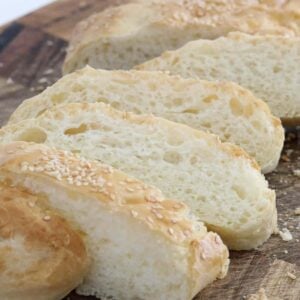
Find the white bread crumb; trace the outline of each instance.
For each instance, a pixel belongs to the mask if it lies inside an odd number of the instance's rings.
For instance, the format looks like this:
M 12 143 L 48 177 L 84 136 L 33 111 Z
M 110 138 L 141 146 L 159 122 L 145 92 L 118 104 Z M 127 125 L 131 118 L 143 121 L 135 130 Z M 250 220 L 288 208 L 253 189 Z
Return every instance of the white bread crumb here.
M 293 237 L 289 230 L 287 228 L 283 228 L 282 231 L 279 231 L 279 235 L 280 235 L 283 241 L 289 241 L 293 239 Z
M 298 177 L 300 177 L 300 169 L 296 169 L 298 170 L 293 170 L 293 174 Z
M 13 79 L 9 77 L 6 82 L 8 86 L 9 85 L 14 83 Z
M 257 294 L 252 294 L 246 299 L 251 300 L 268 300 L 267 295 L 266 297 L 265 289 L 261 288 L 258 292 Z
M 287 272 L 287 276 L 293 280 L 294 280 L 298 277 L 294 276 L 296 275 L 290 272 Z

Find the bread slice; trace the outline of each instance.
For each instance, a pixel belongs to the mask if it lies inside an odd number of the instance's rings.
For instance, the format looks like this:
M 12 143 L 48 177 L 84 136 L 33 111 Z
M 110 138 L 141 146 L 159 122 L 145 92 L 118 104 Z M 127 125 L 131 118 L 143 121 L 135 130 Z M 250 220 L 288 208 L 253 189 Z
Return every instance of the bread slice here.
M 218 277 L 226 275 L 228 264 L 228 251 L 217 234 L 207 232 L 205 226 L 193 218 L 185 205 L 171 200 L 165 200 L 160 191 L 131 178 L 119 171 L 95 161 L 89 161 L 65 151 L 52 149 L 42 145 L 23 143 L 12 143 L 0 147 L 0 182 L 7 180 L 20 188 L 25 188 L 31 192 L 42 194 L 48 202 L 71 222 L 77 223 L 85 235 L 87 247 L 92 260 L 91 268 L 83 284 L 79 287 L 78 292 L 85 295 L 94 295 L 103 299 L 118 299 L 122 300 L 139 299 L 151 300 L 160 299 L 190 300 L 204 287 Z
M 190 128 L 186 126 L 155 117 L 144 115 L 136 115 L 115 110 L 101 103 L 93 104 L 81 104 L 77 103 L 61 106 L 56 109 L 50 110 L 36 119 L 29 119 L 3 128 L 0 132 L 0 142 L 5 143 L 12 141 L 32 141 L 62 148 L 79 154 L 87 158 L 100 160 L 129 174 L 161 189 L 168 198 L 181 200 L 188 204 L 196 215 L 212 230 L 220 234 L 224 242 L 232 249 L 238 250 L 255 248 L 267 240 L 276 228 L 276 216 L 275 193 L 268 188 L 268 184 L 259 171 L 258 165 L 239 147 L 229 144 L 222 144 L 216 136 Z
M 9 123 L 15 123 L 22 120 L 39 116 L 47 109 L 63 104 L 75 102 L 104 102 L 124 111 L 131 111 L 139 113 L 152 113 L 176 122 L 180 122 L 200 130 L 205 130 L 218 135 L 222 141 L 235 143 L 243 148 L 256 159 L 264 173 L 274 170 L 278 163 L 284 140 L 284 132 L 280 120 L 274 117 L 265 103 L 256 98 L 248 91 L 233 83 L 225 82 L 211 82 L 195 79 L 185 79 L 178 76 L 173 76 L 160 72 L 136 71 L 113 71 L 97 70 L 87 67 L 66 76 L 39 95 L 23 102 L 11 116 Z
M 46 199 L 40 194 L 30 192 L 25 189 L 2 180 L 0 184 L 0 300 L 60 300 L 80 284 L 87 272 L 89 265 L 87 253 L 82 236 L 76 227 L 69 223 L 48 206 Z M 5 149 L 9 151 L 10 147 Z
M 258 97 L 264 100 L 269 106 L 273 114 L 279 117 L 287 124 L 300 124 L 300 98 L 299 94 L 300 80 L 300 75 L 299 71 L 300 63 L 300 38 L 293 38 L 273 36 L 255 36 L 239 33 L 232 33 L 227 37 L 223 37 L 213 41 L 207 40 L 199 40 L 188 43 L 183 47 L 175 51 L 166 52 L 161 56 L 143 64 L 136 68 L 140 70 L 167 70 L 172 74 L 179 74 L 184 77 L 191 77 L 210 80 L 227 80 L 236 82 L 252 91 Z
M 193 1 L 176 1 L 141 1 L 110 8 L 92 16 L 77 25 L 72 36 L 63 69 L 64 73 L 69 73 L 88 64 L 96 68 L 107 69 L 129 69 L 136 65 L 155 57 L 167 50 L 177 49 L 192 40 L 203 39 L 214 39 L 234 31 L 239 31 L 251 34 L 260 33 L 267 33 L 296 36 L 300 34 L 300 12 L 290 11 L 264 5 L 253 5 L 256 1 L 227 0 Z

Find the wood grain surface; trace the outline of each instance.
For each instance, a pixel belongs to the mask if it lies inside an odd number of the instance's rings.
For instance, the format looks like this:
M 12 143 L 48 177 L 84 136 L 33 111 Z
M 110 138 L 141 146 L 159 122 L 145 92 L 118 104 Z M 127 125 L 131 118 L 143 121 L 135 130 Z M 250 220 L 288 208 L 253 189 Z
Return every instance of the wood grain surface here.
M 295 209 L 300 206 L 300 177 L 295 175 L 293 170 L 300 170 L 300 129 L 289 128 L 286 135 L 287 139 L 283 153 L 283 157 L 276 171 L 267 176 L 271 187 L 276 190 L 279 219 L 279 229 L 288 228 L 293 236 L 293 240 L 285 243 L 278 235 L 274 236 L 262 246 L 253 251 L 231 252 L 231 263 L 229 273 L 227 277 L 214 283 L 200 293 L 195 299 L 226 300 L 247 299 L 250 294 L 256 294 L 262 287 L 269 299 L 300 300 L 300 216 L 295 214 Z M 92 13 L 102 10 L 110 5 L 114 5 L 126 1 L 108 0 L 87 0 L 83 1 L 71 0 L 61 0 L 54 3 L 7 25 L 0 29 L 0 126 L 4 125 L 12 111 L 25 99 L 38 93 L 61 77 L 61 67 L 65 54 L 65 50 L 73 28 L 76 23 Z M 74 300 L 94 299 L 96 298 L 79 296 L 74 292 L 65 299 Z M 296 274 L 296 279 L 290 278 L 289 273 Z

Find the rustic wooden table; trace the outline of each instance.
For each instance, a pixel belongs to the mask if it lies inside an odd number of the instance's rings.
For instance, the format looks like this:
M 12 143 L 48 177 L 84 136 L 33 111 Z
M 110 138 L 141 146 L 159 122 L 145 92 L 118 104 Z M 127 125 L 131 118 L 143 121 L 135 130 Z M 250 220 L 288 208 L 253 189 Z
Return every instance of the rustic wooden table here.
M 80 20 L 95 12 L 100 11 L 110 5 L 126 1 L 100 0 L 87 0 L 83 1 L 69 0 L 61 0 L 7 25 L 0 30 L 0 125 L 4 125 L 12 111 L 25 99 L 36 94 L 57 80 L 61 75 L 61 67 L 70 34 L 75 24 Z M 280 164 L 276 171 L 267 176 L 271 187 L 276 190 L 279 215 L 279 228 L 289 228 L 293 236 L 293 241 L 285 242 L 278 236 L 274 236 L 261 247 L 253 251 L 231 252 L 231 262 L 229 274 L 225 279 L 217 281 L 199 294 L 196 299 L 209 299 L 230 300 L 243 299 L 263 287 L 270 299 L 295 300 L 300 300 L 300 216 L 295 215 L 295 209 L 300 206 L 300 177 L 294 176 L 293 171 L 300 169 L 300 129 L 290 128 Z M 93 297 L 82 297 L 73 293 L 65 299 L 73 300 L 94 299 Z M 298 278 L 293 279 L 288 276 L 288 272 L 294 273 Z

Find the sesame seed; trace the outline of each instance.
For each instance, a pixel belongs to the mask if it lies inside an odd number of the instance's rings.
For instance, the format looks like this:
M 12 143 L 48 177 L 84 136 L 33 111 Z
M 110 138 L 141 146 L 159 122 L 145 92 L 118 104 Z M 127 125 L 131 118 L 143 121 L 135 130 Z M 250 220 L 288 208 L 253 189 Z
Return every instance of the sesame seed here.
M 188 230 L 186 230 L 182 233 L 187 237 L 189 237 L 191 234 L 192 233 Z
M 132 188 L 127 187 L 126 190 L 130 192 L 134 192 L 134 189 Z
M 64 243 L 66 246 L 70 244 L 70 235 L 68 234 L 66 234 L 64 239 Z
M 34 202 L 28 202 L 28 206 L 32 208 L 36 205 L 35 204 Z
M 178 203 L 179 204 L 176 204 L 172 207 L 175 209 L 179 209 L 183 206 L 182 205 Z
M 109 166 L 108 167 L 107 169 L 108 173 L 112 174 L 113 172 L 113 168 Z
M 206 258 L 205 254 L 202 252 L 200 255 L 201 259 L 205 260 Z
M 156 198 L 152 195 L 146 195 L 145 198 L 146 201 L 149 202 L 155 203 L 158 202 Z
M 148 215 L 147 219 L 150 223 L 154 223 L 153 219 L 149 216 Z
M 46 221 L 50 221 L 51 219 L 52 218 L 48 215 L 47 215 L 43 217 L 43 220 Z
M 293 280 L 295 280 L 297 278 L 296 275 L 292 274 L 294 273 L 288 272 L 287 271 L 287 276 Z
M 136 180 L 129 178 L 125 179 L 125 182 L 130 183 L 132 183 L 136 181 Z
M 163 215 L 158 212 L 154 209 L 151 209 L 151 212 L 155 215 L 157 219 L 163 219 Z
M 22 167 L 21 165 L 21 170 L 22 172 L 26 172 L 28 170 L 28 166 L 27 165 L 23 165 Z
M 138 213 L 136 211 L 132 210 L 131 209 L 131 213 L 133 217 L 137 217 Z
M 174 235 L 174 230 L 172 228 L 168 228 L 168 232 L 170 235 Z

